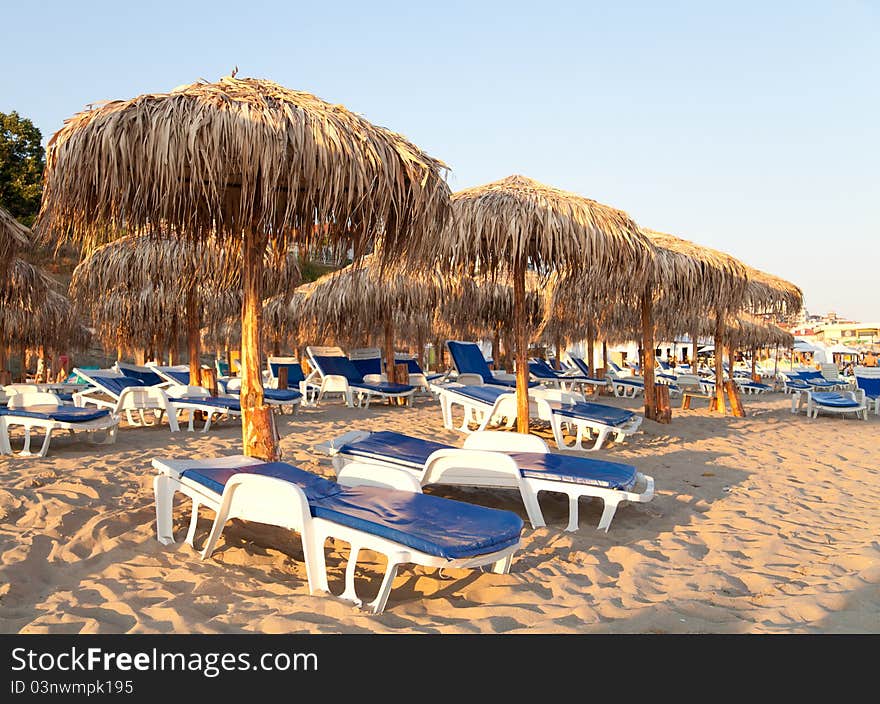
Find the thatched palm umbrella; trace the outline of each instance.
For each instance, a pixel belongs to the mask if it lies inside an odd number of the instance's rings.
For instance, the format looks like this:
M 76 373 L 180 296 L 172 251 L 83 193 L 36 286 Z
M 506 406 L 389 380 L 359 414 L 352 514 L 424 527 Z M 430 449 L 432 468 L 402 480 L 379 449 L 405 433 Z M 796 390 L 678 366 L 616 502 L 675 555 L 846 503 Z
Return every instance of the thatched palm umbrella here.
M 802 308 L 804 303 L 802 290 L 794 284 L 775 275 L 747 266 L 748 283 L 746 287 L 744 307 L 756 315 L 790 316 L 798 313 Z
M 0 207 L 0 282 L 6 277 L 15 254 L 24 250 L 30 245 L 31 238 L 28 228 L 19 222 L 4 208 Z
M 16 333 L 20 326 L 29 325 L 35 311 L 39 306 L 58 285 L 53 279 L 40 269 L 18 257 L 13 257 L 8 265 L 6 278 L 0 281 L 0 370 L 6 367 L 6 345 Z M 22 345 L 28 344 L 17 340 Z
M 411 272 L 402 269 L 381 267 L 380 255 L 369 255 L 362 260 L 325 275 L 316 281 L 303 302 L 295 302 L 301 316 L 312 321 L 315 328 L 351 334 L 352 330 L 371 331 L 379 328 L 383 332 L 387 379 L 394 382 L 395 375 L 394 332 L 396 318 L 398 325 L 407 325 L 409 321 L 431 318 L 441 296 L 441 281 L 433 271 Z
M 474 269 L 485 275 L 507 270 L 512 276 L 514 297 L 513 335 L 517 372 L 517 427 L 520 432 L 528 432 L 529 423 L 527 345 L 525 300 L 526 272 L 530 267 L 540 276 L 556 271 L 563 274 L 578 270 L 585 272 L 595 288 L 613 292 L 622 282 L 643 278 L 653 265 L 652 245 L 639 231 L 638 226 L 623 212 L 570 192 L 550 187 L 523 176 L 512 176 L 493 183 L 460 191 L 452 195 L 453 217 L 450 226 L 439 240 L 431 243 L 435 260 L 440 258 L 441 266 L 465 271 Z
M 262 259 L 270 242 L 279 253 L 295 243 L 305 250 L 318 241 L 348 245 L 358 258 L 381 238 L 388 253 L 404 252 L 426 234 L 443 226 L 449 212 L 449 189 L 443 177 L 445 166 L 402 137 L 339 106 L 265 80 L 230 77 L 212 83 L 200 82 L 163 93 L 110 102 L 75 115 L 49 140 L 40 221 L 46 231 L 91 247 L 116 236 L 122 226 L 138 231 L 160 228 L 194 240 L 211 236 L 241 241 L 243 261 L 242 372 L 243 450 L 248 455 L 272 461 L 280 456 L 270 408 L 264 402 L 261 372 Z
M 509 334 L 503 334 L 514 316 L 514 293 L 511 272 L 502 272 L 492 276 L 483 274 L 475 275 L 464 274 L 446 278 L 437 312 L 438 323 L 455 334 L 465 337 L 491 338 L 493 342 L 493 355 L 497 366 L 500 362 L 501 337 L 505 337 L 504 344 L 509 349 Z M 545 313 L 546 302 L 543 289 L 547 286 L 534 272 L 528 271 L 526 275 L 524 308 L 526 317 L 526 328 L 529 339 L 536 337 Z
M 106 326 L 113 327 L 113 309 L 119 309 L 118 320 L 132 328 L 126 335 L 140 338 L 149 337 L 161 331 L 170 334 L 175 346 L 178 328 L 185 327 L 190 364 L 190 384 L 200 385 L 199 356 L 199 331 L 208 314 L 215 320 L 229 316 L 241 306 L 241 275 L 240 256 L 234 248 L 209 241 L 200 246 L 192 241 L 166 235 L 143 234 L 124 236 L 97 248 L 75 268 L 69 290 L 82 309 L 96 311 L 96 321 L 107 335 Z M 282 294 L 291 292 L 301 281 L 297 257 L 292 254 L 282 257 L 266 252 L 262 276 L 264 289 Z M 153 303 L 155 310 L 144 310 Z

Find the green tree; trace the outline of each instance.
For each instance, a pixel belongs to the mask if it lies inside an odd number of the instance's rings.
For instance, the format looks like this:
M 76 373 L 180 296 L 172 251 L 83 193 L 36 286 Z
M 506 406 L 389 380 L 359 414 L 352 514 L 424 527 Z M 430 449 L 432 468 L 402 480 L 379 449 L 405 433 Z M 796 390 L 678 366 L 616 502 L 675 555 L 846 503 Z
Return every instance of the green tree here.
M 8 210 L 14 217 L 27 226 L 31 226 L 39 210 L 42 190 L 42 175 L 45 163 L 45 151 L 42 145 L 42 133 L 29 119 L 22 117 L 14 111 L 8 114 L 0 112 L 0 205 Z

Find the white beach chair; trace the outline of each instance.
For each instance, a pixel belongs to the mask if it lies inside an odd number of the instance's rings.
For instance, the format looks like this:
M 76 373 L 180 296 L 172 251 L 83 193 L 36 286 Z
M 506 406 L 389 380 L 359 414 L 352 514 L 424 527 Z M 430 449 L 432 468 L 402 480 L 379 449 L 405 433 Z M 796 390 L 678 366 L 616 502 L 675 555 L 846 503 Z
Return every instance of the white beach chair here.
M 0 409 L 0 454 L 15 454 L 12 448 L 11 428 L 20 427 L 24 429 L 24 441 L 22 450 L 16 454 L 22 457 L 45 457 L 48 451 L 53 433 L 57 431 L 66 431 L 71 435 L 80 432 L 86 433 L 88 441 L 94 444 L 110 444 L 115 442 L 119 421 L 119 416 L 107 409 L 89 409 L 63 405 L 57 395 L 46 392 L 22 392 L 10 396 L 6 409 Z M 35 454 L 31 449 L 32 431 L 36 429 L 43 432 L 44 436 L 41 448 Z
M 870 410 L 872 407 L 876 415 L 880 415 L 880 368 L 859 366 L 854 369 L 854 376 L 857 389 L 860 389 L 864 394 L 866 405 Z
M 318 386 L 318 392 L 314 400 L 316 404 L 328 394 L 340 394 L 344 399 L 347 406 L 369 407 L 370 401 L 374 399 L 404 399 L 406 405 L 410 405 L 415 389 L 413 385 L 394 384 L 382 380 L 380 375 L 363 375 L 339 347 L 330 347 L 308 346 L 306 350 L 313 371 L 305 381 Z
M 853 414 L 858 418 L 867 420 L 867 406 L 864 389 L 859 388 L 855 390 L 839 391 L 825 391 L 803 390 L 793 393 L 791 411 L 794 415 L 805 409 L 807 417 L 812 419 L 817 417 L 820 412 L 840 415 Z
M 178 432 L 179 428 L 175 412 L 164 389 L 154 386 L 146 386 L 143 381 L 126 375 L 115 369 L 89 369 L 75 368 L 74 372 L 89 384 L 87 389 L 73 394 L 74 405 L 78 407 L 94 406 L 108 409 L 115 415 L 125 414 L 129 424 L 146 426 L 160 423 L 165 416 L 172 432 Z M 146 413 L 152 413 L 156 422 L 147 422 Z
M 215 512 L 214 522 L 201 554 L 203 559 L 212 553 L 228 519 L 235 518 L 281 527 L 300 532 L 310 593 L 330 593 L 325 563 L 325 543 L 329 537 L 344 541 L 351 545 L 345 573 L 345 589 L 339 597 L 361 607 L 355 588 L 355 571 L 360 550 L 371 550 L 387 557 L 386 570 L 377 597 L 366 606 L 375 614 L 384 611 L 399 566 L 410 564 L 439 568 L 476 568 L 490 565 L 495 572 L 508 573 L 514 552 L 519 548 L 523 522 L 516 514 L 405 490 L 334 482 L 285 463 L 265 463 L 245 455 L 191 460 L 153 458 L 152 464 L 157 473 L 154 480 L 158 540 L 165 545 L 173 544 L 173 497 L 177 491 L 192 499 L 192 514 L 186 541 L 193 546 L 199 509 L 202 504 Z
M 565 494 L 569 500 L 569 518 L 566 531 L 578 530 L 578 502 L 581 497 L 599 498 L 605 504 L 597 529 L 607 531 L 618 507 L 625 502 L 642 503 L 650 501 L 654 495 L 654 480 L 631 465 L 553 453 L 542 439 L 533 435 L 502 431 L 483 431 L 470 434 L 459 448 L 390 431 L 352 431 L 315 447 L 331 455 L 340 484 L 352 481 L 365 484 L 400 486 L 402 479 L 409 479 L 415 487 L 431 485 L 451 485 L 518 490 L 531 524 L 535 529 L 546 525 L 538 499 L 539 493 L 545 491 Z

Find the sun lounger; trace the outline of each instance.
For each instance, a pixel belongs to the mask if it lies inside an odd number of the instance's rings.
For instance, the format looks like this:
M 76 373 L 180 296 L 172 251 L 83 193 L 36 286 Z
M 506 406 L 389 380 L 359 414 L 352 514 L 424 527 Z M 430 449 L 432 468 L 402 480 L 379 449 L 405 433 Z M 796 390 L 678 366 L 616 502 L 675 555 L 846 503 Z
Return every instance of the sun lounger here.
M 448 350 L 457 374 L 456 382 L 469 386 L 484 384 L 512 388 L 516 388 L 516 375 L 492 371 L 478 346 L 475 342 L 457 341 L 448 340 L 446 344 Z M 529 387 L 539 386 L 537 381 L 529 382 Z
M 405 365 L 407 369 L 407 383 L 415 388 L 417 393 L 434 397 L 435 393 L 432 385 L 442 381 L 447 375 L 440 373 L 426 373 L 412 355 L 400 353 L 395 353 L 395 365 Z M 349 359 L 366 380 L 378 378 L 383 381 L 387 381 L 387 375 L 383 370 L 383 362 L 381 352 L 378 348 L 364 348 L 350 351 Z
M 644 379 L 631 376 L 623 376 L 618 372 L 612 369 L 606 370 L 607 383 L 611 388 L 615 396 L 632 398 L 644 392 Z
M 558 388 L 562 390 L 576 390 L 586 385 L 597 387 L 607 386 L 605 381 L 592 378 L 575 370 L 567 371 L 555 370 L 545 359 L 536 358 L 529 361 L 529 371 L 534 380 L 546 386 Z
M 314 370 L 307 380 L 320 387 L 315 400 L 317 404 L 327 393 L 337 393 L 343 396 L 347 406 L 369 407 L 371 399 L 404 399 L 409 406 L 416 387 L 411 385 L 399 384 L 382 381 L 380 376 L 370 375 L 364 376 L 338 347 L 316 347 L 310 346 L 305 349 Z
M 78 432 L 85 432 L 89 441 L 95 444 L 109 444 L 115 442 L 120 417 L 108 409 L 84 408 L 64 405 L 56 395 L 45 392 L 26 392 L 15 394 L 9 398 L 7 406 L 0 409 L 0 454 L 16 454 L 12 451 L 10 430 L 14 427 L 24 428 L 24 440 L 23 449 L 17 454 L 23 457 L 46 457 L 52 435 L 55 431 L 66 431 L 72 435 Z M 40 450 L 35 453 L 31 451 L 31 434 L 34 429 L 43 430 L 44 438 Z
M 572 392 L 541 388 L 530 390 L 530 418 L 549 423 L 558 448 L 582 451 L 599 450 L 610 436 L 618 443 L 638 431 L 643 418 L 631 411 L 604 404 L 588 403 L 582 395 Z M 469 425 L 476 423 L 478 432 L 486 430 L 494 423 L 511 429 L 516 421 L 517 409 L 515 392 L 491 385 L 473 386 L 451 384 L 441 388 L 439 394 L 444 427 L 468 433 L 473 432 Z M 462 423 L 456 428 L 454 418 L 455 410 L 459 405 L 462 409 Z M 566 432 L 574 435 L 573 444 L 566 444 Z M 592 440 L 590 447 L 584 444 L 584 440 Z
M 174 410 L 164 389 L 151 385 L 145 385 L 143 380 L 126 375 L 115 369 L 91 369 L 75 368 L 74 372 L 86 381 L 89 386 L 84 390 L 73 394 L 74 406 L 83 407 L 91 405 L 108 409 L 115 415 L 125 414 L 130 425 L 153 425 L 147 421 L 145 412 L 152 412 L 156 424 L 160 423 L 165 416 L 172 432 L 178 432 L 179 428 Z M 139 419 L 135 421 L 135 413 Z
M 409 564 L 440 568 L 476 568 L 489 565 L 497 573 L 508 573 L 514 552 L 519 548 L 523 521 L 514 513 L 409 491 L 372 486 L 342 485 L 285 463 L 266 463 L 243 456 L 190 460 L 153 458 L 158 540 L 165 545 L 173 543 L 172 506 L 175 492 L 180 492 L 192 499 L 193 510 L 186 541 L 193 545 L 199 507 L 203 505 L 215 511 L 215 518 L 201 555 L 204 560 L 213 551 L 227 521 L 232 517 L 286 528 L 300 532 L 310 593 L 330 592 L 326 572 L 324 546 L 328 537 L 344 541 L 351 545 L 345 576 L 345 589 L 339 597 L 360 606 L 355 587 L 355 570 L 360 550 L 372 550 L 387 557 L 387 567 L 377 596 L 367 607 L 374 613 L 383 612 L 399 566 Z
M 866 404 L 869 409 L 873 407 L 875 414 L 880 416 L 880 369 L 874 368 L 860 367 L 855 370 L 855 379 L 857 388 L 861 390 L 864 394 Z
M 598 390 L 609 387 L 607 378 L 599 378 L 593 375 L 587 362 L 580 357 L 569 355 L 571 362 L 580 373 L 583 378 L 581 382 L 582 385 L 588 385 Z
M 827 379 L 817 370 L 801 370 L 797 371 L 784 372 L 784 389 L 787 394 L 796 391 L 810 390 L 821 391 L 831 391 L 845 388 L 849 386 L 848 382 L 844 381 L 831 381 Z
M 269 387 L 263 387 L 264 403 L 282 413 L 284 412 L 284 407 L 289 405 L 291 413 L 295 412 L 296 407 L 303 403 L 303 393 L 296 389 L 276 389 Z M 221 396 L 226 395 L 240 399 L 241 387 L 241 378 L 237 377 L 232 377 L 222 384 L 218 382 L 218 386 L 222 391 Z
M 597 529 L 607 531 L 619 505 L 625 502 L 649 502 L 654 496 L 654 481 L 631 465 L 552 453 L 543 440 L 533 435 L 502 431 L 483 431 L 470 434 L 460 448 L 389 431 L 352 431 L 318 447 L 332 456 L 338 482 L 355 481 L 380 485 L 399 482 L 401 475 L 412 480 L 417 486 L 450 485 L 513 489 L 519 491 L 528 517 L 534 529 L 546 525 L 538 500 L 539 492 L 546 491 L 566 494 L 569 500 L 569 518 L 566 530 L 578 530 L 578 501 L 582 496 L 602 499 L 605 506 Z
M 139 380 L 145 386 L 163 386 L 167 385 L 167 380 L 162 378 L 151 366 L 143 366 L 117 361 L 113 367 L 127 377 Z
M 867 405 L 864 392 L 861 388 L 854 391 L 816 391 L 810 389 L 799 391 L 793 395 L 791 413 L 797 413 L 805 409 L 808 418 L 816 418 L 820 412 L 835 414 L 846 414 L 853 413 L 858 419 L 867 420 Z
M 772 386 L 761 382 L 757 382 L 749 377 L 743 377 L 735 376 L 734 381 L 739 391 L 745 394 L 756 395 L 772 392 L 773 388 Z
M 178 422 L 184 413 L 188 414 L 188 430 L 193 431 L 196 417 L 199 412 L 204 414 L 204 424 L 201 432 L 208 432 L 214 423 L 224 417 L 231 418 L 240 418 L 242 413 L 239 396 L 229 395 L 212 396 L 209 390 L 201 386 L 175 385 L 168 388 L 167 392 L 170 403 L 178 418 Z

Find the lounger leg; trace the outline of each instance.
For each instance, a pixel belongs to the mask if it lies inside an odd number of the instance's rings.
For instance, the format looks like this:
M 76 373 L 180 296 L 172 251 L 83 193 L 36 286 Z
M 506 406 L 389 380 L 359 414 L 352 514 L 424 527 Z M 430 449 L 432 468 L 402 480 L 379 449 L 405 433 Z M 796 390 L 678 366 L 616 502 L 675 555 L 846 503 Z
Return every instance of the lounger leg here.
M 354 579 L 357 560 L 361 547 L 351 542 L 350 547 L 350 551 L 345 573 L 345 588 L 338 598 L 351 602 L 360 607 L 363 602 L 357 597 Z
M 210 411 L 206 415 L 206 420 L 202 432 L 208 432 L 210 429 L 214 415 L 214 412 Z
M 30 447 L 30 437 L 31 431 L 30 426 L 24 426 L 24 443 L 22 451 L 20 453 L 21 456 L 31 456 Z
M 218 540 L 224 529 L 228 516 L 228 502 L 224 501 L 223 505 L 218 509 L 209 535 L 201 554 L 203 560 L 210 556 L 214 549 Z
M 309 579 L 310 593 L 314 594 L 319 591 L 330 593 L 327 576 L 325 553 L 325 543 L 328 536 L 322 531 L 313 526 L 302 535 L 304 556 L 306 561 L 307 575 Z
M 537 494 L 527 485 L 523 484 L 520 488 L 520 492 L 527 515 L 533 528 L 545 527 L 546 525 L 538 499 Z
M 40 450 L 37 456 L 41 457 L 45 457 L 47 454 L 52 434 L 52 429 L 46 428 L 45 432 L 45 436 Z M 73 434 L 72 430 L 70 434 Z
M 375 614 L 382 613 L 386 605 L 392 586 L 394 578 L 396 577 L 398 568 L 401 563 L 395 560 L 389 555 L 387 568 L 377 596 L 368 606 L 371 612 Z
M 607 532 L 609 528 L 618 506 L 621 501 L 606 497 L 604 501 L 604 506 L 603 513 L 597 526 L 598 530 L 603 530 Z
M 563 432 L 563 423 L 556 418 L 551 420 L 551 426 L 557 448 L 561 450 L 566 448 Z
M 499 574 L 505 574 L 509 573 L 510 568 L 512 561 L 512 554 L 508 554 L 508 555 L 494 563 L 492 567 L 492 572 Z
M 0 454 L 13 454 L 9 440 L 9 436 L 8 425 L 4 417 L 0 417 Z
M 186 537 L 185 542 L 194 548 L 194 539 L 198 521 L 198 515 L 200 504 L 197 500 L 193 499 L 191 515 L 190 521 Z
M 572 532 L 578 530 L 579 522 L 579 495 L 575 494 L 568 494 L 569 504 L 569 521 L 565 531 Z
M 157 526 L 157 538 L 160 543 L 164 545 L 169 545 L 174 543 L 172 519 L 172 506 L 174 491 L 172 484 L 169 478 L 163 475 L 157 475 L 154 479 L 154 490 Z

